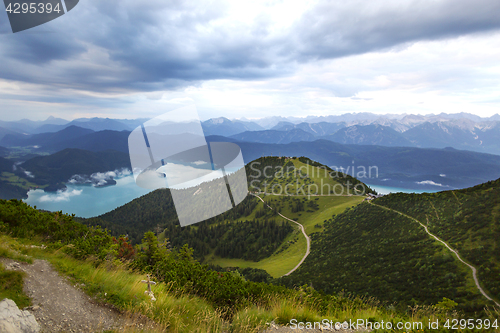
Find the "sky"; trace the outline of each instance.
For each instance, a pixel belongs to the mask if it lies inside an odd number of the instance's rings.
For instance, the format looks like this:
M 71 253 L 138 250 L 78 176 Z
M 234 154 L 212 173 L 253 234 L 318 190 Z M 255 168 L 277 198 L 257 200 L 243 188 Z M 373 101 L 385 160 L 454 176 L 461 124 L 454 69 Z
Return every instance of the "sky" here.
M 82 117 L 138 118 L 153 117 L 186 105 L 195 105 L 202 119 L 219 117 L 255 119 L 270 116 L 336 115 L 356 112 L 429 114 L 466 112 L 486 117 L 500 112 L 500 1 L 496 0 L 320 1 L 271 0 L 267 1 L 209 1 L 199 2 L 179 1 L 81 0 L 73 10 L 55 20 L 22 32 L 12 33 L 6 12 L 0 10 L 0 120 L 15 120 L 23 118 L 42 120 L 51 115 L 69 120 Z

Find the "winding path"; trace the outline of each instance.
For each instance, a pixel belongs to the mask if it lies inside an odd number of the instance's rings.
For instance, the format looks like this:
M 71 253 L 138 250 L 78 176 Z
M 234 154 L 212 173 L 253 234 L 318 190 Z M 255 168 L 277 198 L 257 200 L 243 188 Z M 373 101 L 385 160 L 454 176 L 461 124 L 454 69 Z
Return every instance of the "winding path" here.
M 286 217 L 277 211 L 276 213 L 283 218 L 296 224 L 301 228 L 303 234 L 306 239 L 307 245 L 306 253 L 300 261 L 292 270 L 282 276 L 287 276 L 289 275 L 297 269 L 299 268 L 309 254 L 310 252 L 310 238 L 306 233 L 303 225 L 291 219 Z M 271 206 L 270 206 L 259 196 L 255 194 L 251 193 L 250 194 L 256 197 L 262 201 L 269 209 L 274 210 Z
M 477 276 L 477 269 L 473 266 L 464 261 L 459 255 L 457 251 L 453 249 L 445 242 L 433 234 L 429 232 L 427 226 L 423 224 L 418 220 L 410 216 L 396 210 L 370 202 L 368 203 L 378 207 L 397 213 L 405 217 L 417 222 L 424 228 L 428 235 L 429 235 L 446 246 L 449 250 L 455 254 L 459 261 L 468 266 L 472 271 L 474 281 L 478 289 L 483 296 L 489 300 L 493 302 L 500 308 L 500 304 L 498 303 L 489 296 L 485 292 L 480 285 Z

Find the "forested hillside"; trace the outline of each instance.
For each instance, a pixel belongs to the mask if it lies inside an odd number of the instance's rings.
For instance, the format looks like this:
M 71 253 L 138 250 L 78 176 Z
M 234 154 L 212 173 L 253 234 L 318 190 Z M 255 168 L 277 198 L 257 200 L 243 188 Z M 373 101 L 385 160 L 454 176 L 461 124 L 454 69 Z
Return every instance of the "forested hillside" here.
M 495 299 L 500 299 L 500 179 L 485 183 L 474 187 L 461 190 L 422 194 L 418 195 L 400 193 L 378 199 L 374 203 L 400 211 L 415 218 L 428 226 L 430 232 L 442 239 L 459 252 L 464 258 L 478 269 L 478 276 L 483 286 Z
M 213 251 L 222 257 L 235 258 L 240 258 L 257 261 L 273 253 L 292 229 L 291 225 L 277 220 L 268 215 L 255 217 L 249 217 L 258 203 L 257 199 L 248 197 L 236 207 L 222 214 L 192 226 L 180 227 L 169 189 L 159 189 L 97 218 L 82 220 L 85 224 L 102 226 L 110 230 L 113 235 L 127 234 L 134 243 L 139 243 L 145 232 L 150 231 L 161 232 L 163 237 L 167 238 L 170 246 L 179 248 L 188 243 L 194 250 L 194 256 L 199 259 Z M 238 220 L 243 222 L 234 222 Z
M 480 311 L 486 304 L 492 304 L 479 293 L 473 281 L 471 271 L 440 243 L 431 238 L 417 222 L 396 212 L 401 212 L 417 219 L 429 227 L 429 231 L 447 242 L 479 270 L 479 279 L 484 289 L 498 300 L 499 268 L 499 237 L 500 179 L 468 189 L 428 194 L 393 194 L 374 200 L 373 204 L 363 203 L 328 220 L 324 225 L 324 232 L 312 235 L 312 252 L 302 266 L 289 277 L 283 278 L 283 283 L 290 285 L 300 285 L 308 283 L 328 293 L 346 291 L 359 295 L 370 295 L 389 302 L 403 302 L 410 305 L 417 303 L 432 303 L 444 297 L 454 300 L 463 311 L 470 312 Z M 387 210 L 382 207 L 390 208 L 396 211 Z
M 102 152 L 94 152 L 78 149 L 66 149 L 57 153 L 47 156 L 41 156 L 30 159 L 22 164 L 21 168 L 29 172 L 34 176 L 32 180 L 38 184 L 42 185 L 47 184 L 54 184 L 67 182 L 73 175 L 89 175 L 96 172 L 105 172 L 115 170 L 121 168 L 130 168 L 130 160 L 127 154 L 116 151 L 110 150 Z

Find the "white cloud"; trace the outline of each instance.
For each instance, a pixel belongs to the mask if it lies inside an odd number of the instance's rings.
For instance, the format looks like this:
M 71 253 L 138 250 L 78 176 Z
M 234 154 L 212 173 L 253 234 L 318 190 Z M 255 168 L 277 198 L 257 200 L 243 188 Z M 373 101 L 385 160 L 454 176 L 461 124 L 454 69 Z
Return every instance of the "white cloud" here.
M 417 184 L 424 185 L 431 185 L 443 187 L 448 187 L 450 186 L 439 184 L 441 183 L 437 183 L 431 180 L 426 180 L 424 181 L 416 182 Z
M 82 192 L 84 190 L 78 190 L 74 189 L 72 190 L 59 190 L 54 194 L 47 194 L 40 197 L 39 200 L 41 202 L 56 202 L 69 201 L 71 197 L 75 196 L 79 196 Z
M 25 173 L 27 177 L 32 178 L 34 178 L 34 176 L 30 171 L 24 170 L 24 174 Z
M 119 169 L 112 171 L 104 172 L 100 172 L 94 173 L 89 176 L 85 175 L 73 175 L 68 181 L 69 183 L 74 184 L 83 184 L 87 183 L 94 184 L 94 186 L 101 186 L 106 184 L 108 180 L 114 179 L 114 178 L 127 176 L 131 174 L 130 170 L 126 168 L 121 168 L 123 169 Z

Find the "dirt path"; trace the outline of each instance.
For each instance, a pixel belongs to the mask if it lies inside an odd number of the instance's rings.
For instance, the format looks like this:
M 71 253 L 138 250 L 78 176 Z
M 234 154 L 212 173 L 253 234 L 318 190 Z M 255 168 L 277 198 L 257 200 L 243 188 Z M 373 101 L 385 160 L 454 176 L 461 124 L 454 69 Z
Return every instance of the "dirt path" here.
M 466 265 L 472 270 L 473 278 L 477 288 L 484 297 L 493 302 L 500 308 L 500 304 L 487 295 L 480 285 L 477 276 L 477 269 L 473 266 L 464 261 L 459 255 L 457 251 L 453 249 L 445 242 L 433 234 L 429 232 L 427 226 L 423 224 L 418 220 L 410 216 L 396 210 L 383 206 L 370 202 L 370 204 L 374 205 L 381 208 L 392 211 L 401 215 L 417 222 L 425 229 L 426 233 L 441 243 L 452 252 L 455 254 L 459 261 Z
M 276 212 L 279 215 L 283 218 L 296 224 L 300 227 L 305 238 L 307 243 L 306 253 L 305 254 L 298 264 L 290 271 L 288 273 L 284 274 L 284 276 L 288 276 L 289 275 L 293 272 L 300 267 L 300 266 L 304 261 L 306 259 L 310 252 L 310 238 L 306 233 L 304 228 L 303 225 L 293 220 L 286 217 L 280 213 Z M 249 193 L 252 195 L 256 197 L 262 201 L 269 209 L 273 210 L 274 209 L 265 203 L 265 202 L 261 197 L 252 193 Z
M 42 332 L 100 332 L 111 329 L 121 327 L 125 324 L 126 320 L 124 315 L 109 307 L 96 304 L 88 295 L 71 285 L 68 279 L 60 276 L 46 260 L 34 260 L 34 264 L 18 263 L 12 259 L 0 258 L 5 265 L 7 269 L 25 271 L 26 275 L 24 282 L 24 291 L 32 300 L 33 306 L 29 308 L 42 328 Z

